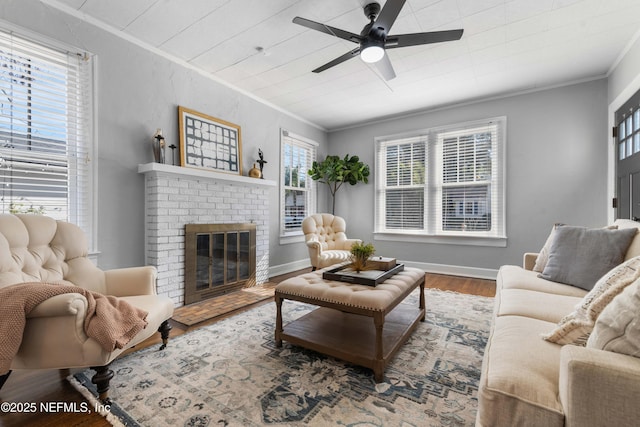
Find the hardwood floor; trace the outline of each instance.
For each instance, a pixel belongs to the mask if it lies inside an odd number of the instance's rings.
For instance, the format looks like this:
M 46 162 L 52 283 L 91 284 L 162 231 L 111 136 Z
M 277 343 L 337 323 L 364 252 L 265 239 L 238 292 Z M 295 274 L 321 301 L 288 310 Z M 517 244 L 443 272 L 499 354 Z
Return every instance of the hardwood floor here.
M 0 391 L 0 402 L 27 404 L 34 404 L 38 410 L 34 412 L 29 412 L 12 413 L 0 412 L 0 426 L 5 427 L 22 426 L 49 426 L 53 427 L 62 426 L 88 426 L 93 427 L 110 425 L 104 418 L 89 408 L 90 413 L 72 413 L 60 408 L 59 412 L 43 412 L 40 407 L 41 403 L 47 405 L 54 410 L 58 409 L 55 405 L 59 402 L 68 406 L 75 403 L 77 409 L 83 409 L 84 399 L 65 379 L 71 371 L 65 370 L 47 370 L 43 371 L 14 371 Z M 495 281 L 462 277 L 432 274 L 426 274 L 426 287 L 484 296 L 495 296 Z M 174 337 L 207 324 L 213 323 L 237 313 L 237 310 L 190 327 L 174 323 L 170 337 Z M 141 346 L 159 345 L 160 339 L 156 334 L 133 351 L 139 350 Z M 272 278 L 270 282 L 277 283 L 289 277 L 309 271 L 305 270 Z M 272 298 L 250 306 L 252 308 L 258 305 L 272 302 Z

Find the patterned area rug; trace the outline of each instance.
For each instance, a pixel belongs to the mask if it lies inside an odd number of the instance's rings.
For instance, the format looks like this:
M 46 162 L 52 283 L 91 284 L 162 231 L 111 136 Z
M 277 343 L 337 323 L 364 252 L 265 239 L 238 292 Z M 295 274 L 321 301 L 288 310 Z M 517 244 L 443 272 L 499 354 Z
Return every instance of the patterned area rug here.
M 274 341 L 275 304 L 267 304 L 170 340 L 167 350 L 159 351 L 154 347 L 135 352 L 113 363 L 112 368 L 115 372 L 110 392 L 117 406 L 112 411 L 123 425 L 166 426 L 473 426 L 477 408 L 477 390 L 483 353 L 488 336 L 494 299 L 426 289 L 427 316 L 386 369 L 383 383 L 375 384 L 372 371 L 285 343 L 276 349 Z M 315 307 L 287 300 L 282 307 L 285 324 Z M 92 371 L 88 370 L 75 375 L 77 381 L 95 394 L 90 379 Z M 417 289 L 404 303 L 417 304 Z

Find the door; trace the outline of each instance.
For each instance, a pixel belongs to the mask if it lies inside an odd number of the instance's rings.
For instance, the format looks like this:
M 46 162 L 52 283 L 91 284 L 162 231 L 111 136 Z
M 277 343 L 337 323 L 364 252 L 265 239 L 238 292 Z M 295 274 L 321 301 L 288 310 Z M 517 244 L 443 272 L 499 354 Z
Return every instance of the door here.
M 617 159 L 616 166 L 617 184 L 616 193 L 617 203 L 616 218 L 631 219 L 640 221 L 640 91 L 637 91 L 615 114 L 615 120 L 616 126 L 614 130 L 617 146 Z

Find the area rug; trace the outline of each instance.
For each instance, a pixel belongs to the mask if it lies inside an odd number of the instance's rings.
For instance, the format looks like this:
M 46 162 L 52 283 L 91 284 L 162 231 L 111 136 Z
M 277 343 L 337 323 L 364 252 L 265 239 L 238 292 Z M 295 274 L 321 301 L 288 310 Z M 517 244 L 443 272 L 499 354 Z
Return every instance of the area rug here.
M 494 299 L 435 290 L 426 290 L 427 316 L 386 369 L 383 382 L 376 384 L 371 370 L 353 365 L 285 343 L 277 349 L 274 340 L 275 304 L 267 304 L 172 339 L 164 351 L 148 348 L 131 354 L 111 364 L 116 375 L 111 382 L 110 394 L 116 404 L 110 411 L 124 425 L 137 426 L 405 426 L 473 426 L 477 409 L 477 391 L 483 354 L 489 331 Z M 313 306 L 286 300 L 282 308 L 284 324 L 312 310 Z M 93 373 L 89 369 L 75 375 L 76 386 L 85 387 L 95 394 L 90 378 Z M 417 290 L 404 302 L 417 305 Z

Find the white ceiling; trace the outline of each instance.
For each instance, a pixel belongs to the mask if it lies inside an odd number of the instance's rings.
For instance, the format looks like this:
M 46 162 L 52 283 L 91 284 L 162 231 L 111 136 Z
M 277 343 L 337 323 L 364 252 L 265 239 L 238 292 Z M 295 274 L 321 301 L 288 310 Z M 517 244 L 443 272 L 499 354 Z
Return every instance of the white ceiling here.
M 120 32 L 187 62 L 236 87 L 328 130 L 336 129 L 386 116 L 605 76 L 640 30 L 640 0 L 408 0 L 389 34 L 396 34 L 464 28 L 462 40 L 431 45 L 387 50 L 398 77 L 385 82 L 373 67 L 355 58 L 318 74 L 310 71 L 352 49 L 358 45 L 291 23 L 294 17 L 299 16 L 356 33 L 369 21 L 361 10 L 366 0 L 57 0 L 61 3 L 102 22 Z

